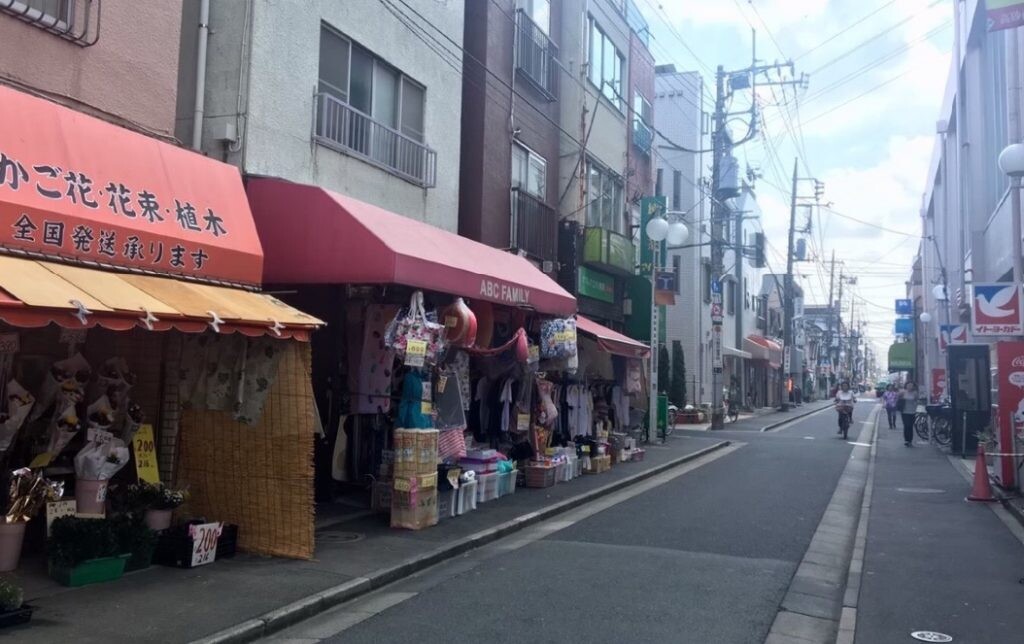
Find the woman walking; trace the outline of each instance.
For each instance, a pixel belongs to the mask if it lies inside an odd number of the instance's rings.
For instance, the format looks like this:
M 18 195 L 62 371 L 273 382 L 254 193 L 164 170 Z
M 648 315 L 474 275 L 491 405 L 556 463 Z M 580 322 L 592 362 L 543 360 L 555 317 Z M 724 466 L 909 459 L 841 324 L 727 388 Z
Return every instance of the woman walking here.
M 896 428 L 900 394 L 897 390 L 895 384 L 889 384 L 883 395 L 883 401 L 887 415 L 889 430 L 895 430 Z
M 903 426 L 905 446 L 910 447 L 913 441 L 913 428 L 918 400 L 918 394 L 916 384 L 912 381 L 908 381 L 905 385 L 900 401 L 900 408 Z

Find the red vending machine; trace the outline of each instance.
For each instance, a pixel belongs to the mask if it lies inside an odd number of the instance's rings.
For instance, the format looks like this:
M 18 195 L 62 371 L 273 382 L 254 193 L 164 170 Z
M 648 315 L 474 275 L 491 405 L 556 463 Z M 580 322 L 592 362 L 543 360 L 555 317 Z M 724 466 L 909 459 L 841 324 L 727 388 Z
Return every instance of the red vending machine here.
M 1007 488 L 1017 488 L 1020 483 L 1018 475 L 1021 462 L 1020 454 L 1024 449 L 1024 342 L 1016 341 L 1001 341 L 994 344 L 997 391 L 997 431 L 999 455 L 997 469 L 1002 487 Z

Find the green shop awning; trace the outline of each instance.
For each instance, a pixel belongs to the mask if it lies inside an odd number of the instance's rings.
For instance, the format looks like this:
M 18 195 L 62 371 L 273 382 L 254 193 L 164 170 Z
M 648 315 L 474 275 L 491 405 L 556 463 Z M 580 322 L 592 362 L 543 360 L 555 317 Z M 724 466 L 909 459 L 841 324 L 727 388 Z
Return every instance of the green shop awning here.
M 888 354 L 888 368 L 889 372 L 893 372 L 913 370 L 915 362 L 915 344 L 912 342 L 903 342 L 901 343 L 895 343 L 890 346 Z

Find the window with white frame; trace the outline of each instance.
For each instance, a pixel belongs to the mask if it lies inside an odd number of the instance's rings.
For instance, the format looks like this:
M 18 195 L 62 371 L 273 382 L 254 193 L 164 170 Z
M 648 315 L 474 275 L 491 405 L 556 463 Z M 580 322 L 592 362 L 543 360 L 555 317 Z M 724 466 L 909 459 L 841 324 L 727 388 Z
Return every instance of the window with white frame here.
M 635 91 L 633 105 L 633 121 L 632 125 L 634 145 L 644 152 L 649 154 L 653 141 L 653 129 L 651 125 L 653 121 L 652 104 L 641 94 Z
M 326 25 L 322 25 L 320 44 L 319 73 L 319 92 L 328 94 L 371 117 L 376 121 L 422 143 L 424 135 L 424 110 L 425 90 L 421 85 L 367 50 Z
M 603 228 L 622 234 L 624 230 L 624 191 L 622 178 L 597 162 L 588 158 L 586 165 L 586 196 L 587 200 L 586 215 L 586 226 Z
M 551 0 L 519 0 L 519 8 L 523 10 L 536 26 L 546 35 L 550 34 Z
M 512 151 L 511 183 L 513 188 L 526 192 L 541 201 L 545 201 L 546 193 L 546 159 L 520 144 L 513 144 Z
M 623 107 L 623 79 L 624 57 L 615 46 L 612 41 L 598 25 L 592 16 L 589 20 L 588 47 L 588 75 L 592 83 L 598 87 L 603 95 L 621 111 Z
M 44 28 L 66 30 L 73 24 L 74 0 L 0 0 L 0 8 Z

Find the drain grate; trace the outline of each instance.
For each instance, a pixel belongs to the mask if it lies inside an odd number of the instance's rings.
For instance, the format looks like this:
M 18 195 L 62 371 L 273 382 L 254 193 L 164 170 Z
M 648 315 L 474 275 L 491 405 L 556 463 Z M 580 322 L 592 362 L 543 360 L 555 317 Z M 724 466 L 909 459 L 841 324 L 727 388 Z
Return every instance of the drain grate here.
M 948 643 L 953 641 L 952 636 L 942 633 L 931 631 L 916 631 L 911 633 L 911 637 L 919 641 L 928 642 Z
M 346 532 L 326 531 L 318 534 L 316 539 L 319 541 L 328 541 L 338 543 L 349 543 L 359 541 L 363 539 L 365 535 L 353 532 Z

